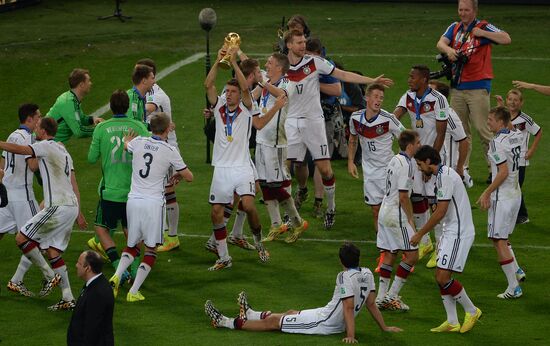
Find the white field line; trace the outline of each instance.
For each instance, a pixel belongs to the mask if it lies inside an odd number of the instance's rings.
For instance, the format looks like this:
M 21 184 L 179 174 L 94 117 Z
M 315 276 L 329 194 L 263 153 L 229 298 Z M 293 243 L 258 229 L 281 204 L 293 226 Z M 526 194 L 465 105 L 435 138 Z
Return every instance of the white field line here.
M 180 68 L 184 66 L 195 62 L 206 55 L 205 53 L 195 53 L 187 58 L 179 61 L 171 65 L 157 73 L 156 80 L 157 82 L 174 72 Z M 109 104 L 105 104 L 105 105 L 101 107 L 92 113 L 91 116 L 100 116 L 109 111 Z
M 377 241 L 371 240 L 363 240 L 341 239 L 329 239 L 307 238 L 299 238 L 300 241 L 310 242 L 333 243 L 337 243 L 341 244 L 347 241 L 360 244 L 371 244 L 375 245 Z M 550 246 L 534 245 L 520 245 L 514 244 L 513 249 L 525 249 L 542 250 L 546 251 L 550 250 Z M 194 234 L 178 233 L 178 236 L 184 238 L 202 238 L 206 239 L 210 237 L 210 235 L 200 234 Z M 491 248 L 494 246 L 489 243 L 474 243 L 472 246 L 482 248 Z M 92 234 L 95 232 L 91 231 L 73 230 L 72 233 L 87 233 Z

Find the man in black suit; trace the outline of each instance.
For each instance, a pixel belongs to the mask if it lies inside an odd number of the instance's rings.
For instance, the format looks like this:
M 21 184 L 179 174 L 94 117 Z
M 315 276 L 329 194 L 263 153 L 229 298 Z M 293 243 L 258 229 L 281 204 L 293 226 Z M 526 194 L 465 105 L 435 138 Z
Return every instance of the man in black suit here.
M 103 259 L 97 252 L 89 250 L 82 253 L 79 257 L 76 267 L 78 276 L 86 282 L 78 299 L 69 326 L 67 336 L 67 343 L 69 346 L 76 345 L 114 345 L 113 323 L 112 323 L 114 307 L 114 298 L 112 289 L 108 281 L 102 273 L 103 263 Z

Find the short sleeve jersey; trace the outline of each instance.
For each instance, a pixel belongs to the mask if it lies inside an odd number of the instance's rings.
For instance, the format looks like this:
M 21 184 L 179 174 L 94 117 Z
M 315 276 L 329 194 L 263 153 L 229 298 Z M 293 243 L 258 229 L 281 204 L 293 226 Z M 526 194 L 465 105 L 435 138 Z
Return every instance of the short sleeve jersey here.
M 251 135 L 252 117 L 259 115 L 259 111 L 256 106 L 254 110 L 250 111 L 241 101 L 234 110 L 230 111 L 225 97 L 218 97 L 216 104 L 214 106 L 214 117 L 216 125 L 216 131 L 214 143 L 212 165 L 218 167 L 235 167 L 250 166 L 249 140 Z
M 135 86 L 127 91 L 129 98 L 129 106 L 128 110 L 126 114 L 129 118 L 137 120 L 142 122 L 146 122 L 146 110 L 145 108 L 146 100 L 145 96 L 140 94 L 140 93 Z
M 123 138 L 130 128 L 140 136 L 148 137 L 149 133 L 143 122 L 128 118 L 126 115 L 114 115 L 114 117 L 108 120 L 98 124 L 94 133 L 88 154 L 88 161 L 93 164 L 101 157 L 102 177 L 98 189 L 99 194 L 101 199 L 114 202 L 126 202 L 130 189 L 132 170 L 132 155 L 124 150 L 124 145 Z
M 342 329 L 344 326 L 343 300 L 351 297 L 355 308 L 354 313 L 355 318 L 359 314 L 367 299 L 368 295 L 376 289 L 372 272 L 367 268 L 363 267 L 359 267 L 340 272 L 337 276 L 336 283 L 331 301 L 327 305 L 320 309 L 320 316 L 325 321 L 324 323 L 333 327 Z
M 150 123 L 151 116 L 157 114 L 161 112 L 166 113 L 172 122 L 171 102 L 169 97 L 159 85 L 155 83 L 151 89 L 146 95 L 146 103 L 152 103 L 158 108 L 153 112 L 147 115 L 147 123 Z M 172 145 L 177 147 L 177 139 L 175 130 L 168 133 L 168 143 Z
M 443 165 L 439 167 L 436 179 L 436 195 L 437 201 L 448 201 L 449 205 L 446 214 L 440 223 L 443 227 L 443 234 L 459 239 L 475 236 L 475 230 L 472 217 L 470 202 L 463 182 L 459 175 L 452 169 L 447 166 Z
M 358 136 L 362 151 L 362 167 L 365 175 L 372 179 L 385 179 L 387 165 L 394 155 L 392 148 L 393 138 L 397 138 L 405 128 L 394 115 L 384 110 L 382 110 L 371 119 L 366 119 L 366 111 L 364 109 L 353 113 L 350 119 L 349 129 L 351 135 Z
M 3 184 L 5 185 L 8 192 L 9 201 L 27 201 L 34 200 L 33 181 L 33 173 L 30 169 L 26 161 L 26 160 L 33 156 L 25 155 L 19 155 L 5 151 L 1 154 L 4 159 L 4 173 Z M 11 133 L 6 142 L 26 146 L 33 144 L 33 138 L 31 132 L 23 126 Z
M 412 91 L 407 91 L 401 98 L 398 104 L 398 107 L 402 107 L 406 109 L 411 119 L 411 127 L 419 133 L 420 141 L 423 145 L 433 145 L 437 136 L 436 127 L 436 121 L 447 121 L 448 117 L 449 107 L 447 99 L 440 93 L 435 90 L 431 89 L 427 93 L 424 98 L 417 98 L 416 92 Z M 417 115 L 417 110 L 422 123 L 422 127 L 417 127 L 417 123 L 416 119 Z
M 521 147 L 523 140 L 523 136 L 520 131 L 505 129 L 498 132 L 491 141 L 489 147 L 488 156 L 490 160 L 493 181 L 498 173 L 498 166 L 502 164 L 507 164 L 508 168 L 508 176 L 504 181 L 491 195 L 491 199 L 495 201 L 513 199 L 521 197 L 521 192 L 519 184 L 519 171 L 521 152 Z
M 320 85 L 319 78 L 320 74 L 331 75 L 335 68 L 327 59 L 316 56 L 305 55 L 296 65 L 290 65 L 290 69 L 287 72 L 288 79 L 292 82 L 290 88 L 296 89 L 289 93 L 289 101 L 288 118 L 300 118 L 319 119 L 323 117 L 323 113 L 320 101 Z
M 144 137 L 138 136 L 128 143 L 127 150 L 133 155 L 132 164 L 132 175 L 130 192 L 128 198 L 134 197 L 152 199 L 163 201 L 165 188 L 164 179 L 171 166 L 176 171 L 181 171 L 187 168 L 178 150 L 166 142 L 155 136 L 151 137 Z
M 530 135 L 534 136 L 538 134 L 541 128 L 531 117 L 523 112 L 520 112 L 520 114 L 512 120 L 512 124 L 516 130 L 520 131 L 523 135 L 523 139 L 521 149 L 521 153 L 519 165 L 522 166 L 528 166 L 530 162 L 526 159 L 526 155 L 529 148 L 529 143 Z
M 287 141 L 285 129 L 284 127 L 288 111 L 288 104 L 287 104 L 277 112 L 271 120 L 261 129 L 257 131 L 256 138 L 257 143 L 271 147 L 275 147 L 279 148 L 287 146 Z M 276 98 L 268 92 L 267 88 L 263 88 L 259 104 L 261 109 L 261 113 L 260 117 L 264 116 L 275 104 Z M 285 91 L 288 94 L 287 90 L 289 86 L 289 80 L 284 77 L 273 85 Z
M 73 164 L 73 160 L 63 145 L 52 140 L 44 140 L 30 145 L 33 151 L 33 156 L 39 158 L 39 168 L 43 182 L 44 198 L 45 207 L 60 206 L 78 206 L 78 202 L 71 183 L 71 173 L 74 169 Z
M 80 101 L 74 93 L 70 90 L 58 96 L 54 104 L 48 112 L 46 117 L 52 117 L 57 121 L 58 127 L 55 138 L 55 141 L 64 142 L 68 141 L 73 135 L 77 137 L 90 137 L 95 129 L 87 125 L 93 125 L 93 117 L 85 115 L 82 110 Z
M 444 164 L 455 169 L 458 162 L 458 145 L 455 143 L 466 139 L 467 137 L 462 123 L 457 113 L 451 108 L 449 108 L 449 116 L 447 122 L 447 127 L 445 137 L 445 141 L 444 146 L 441 153 L 444 160 Z
M 382 203 L 381 208 L 395 208 L 399 207 L 401 212 L 399 193 L 401 191 L 407 192 L 410 196 L 412 190 L 413 178 L 413 173 L 411 159 L 403 153 L 398 154 L 393 156 L 386 169 L 386 175 L 385 194 Z

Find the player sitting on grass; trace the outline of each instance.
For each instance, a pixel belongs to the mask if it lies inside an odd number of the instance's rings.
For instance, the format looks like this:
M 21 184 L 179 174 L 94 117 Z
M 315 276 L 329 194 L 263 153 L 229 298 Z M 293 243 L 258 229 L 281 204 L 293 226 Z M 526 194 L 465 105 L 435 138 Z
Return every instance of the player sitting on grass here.
M 359 267 L 360 250 L 354 245 L 350 243 L 346 243 L 340 247 L 339 254 L 341 263 L 345 270 L 338 274 L 332 299 L 325 307 L 305 310 L 290 310 L 284 313 L 272 313 L 268 311 L 253 311 L 248 302 L 245 292 L 241 292 L 238 297 L 238 301 L 240 308 L 239 316 L 235 318 L 228 318 L 215 308 L 209 299 L 205 304 L 205 312 L 210 317 L 213 326 L 254 331 L 270 331 L 279 330 L 286 333 L 326 335 L 346 332 L 346 336 L 342 341 L 346 343 L 357 343 L 355 336 L 355 318 L 365 304 L 371 315 L 383 331 L 394 332 L 402 331 L 399 327 L 386 326 L 383 318 L 375 303 L 375 287 L 373 275 L 369 269 Z

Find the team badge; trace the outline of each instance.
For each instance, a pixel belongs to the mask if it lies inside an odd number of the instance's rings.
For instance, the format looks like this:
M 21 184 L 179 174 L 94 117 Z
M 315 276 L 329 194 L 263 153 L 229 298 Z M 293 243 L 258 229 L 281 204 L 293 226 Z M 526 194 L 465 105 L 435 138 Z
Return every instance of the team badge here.
M 303 72 L 307 75 L 309 75 L 311 72 L 311 68 L 310 70 L 309 66 L 306 66 L 303 68 Z
M 380 125 L 380 127 L 379 125 L 376 129 L 376 133 L 379 135 L 383 134 L 384 132 L 384 130 L 383 126 Z
M 430 105 L 429 104 L 425 104 L 424 107 L 424 111 L 426 112 L 430 111 Z
M 412 108 L 413 106 L 413 105 L 410 101 L 407 105 L 408 108 Z

